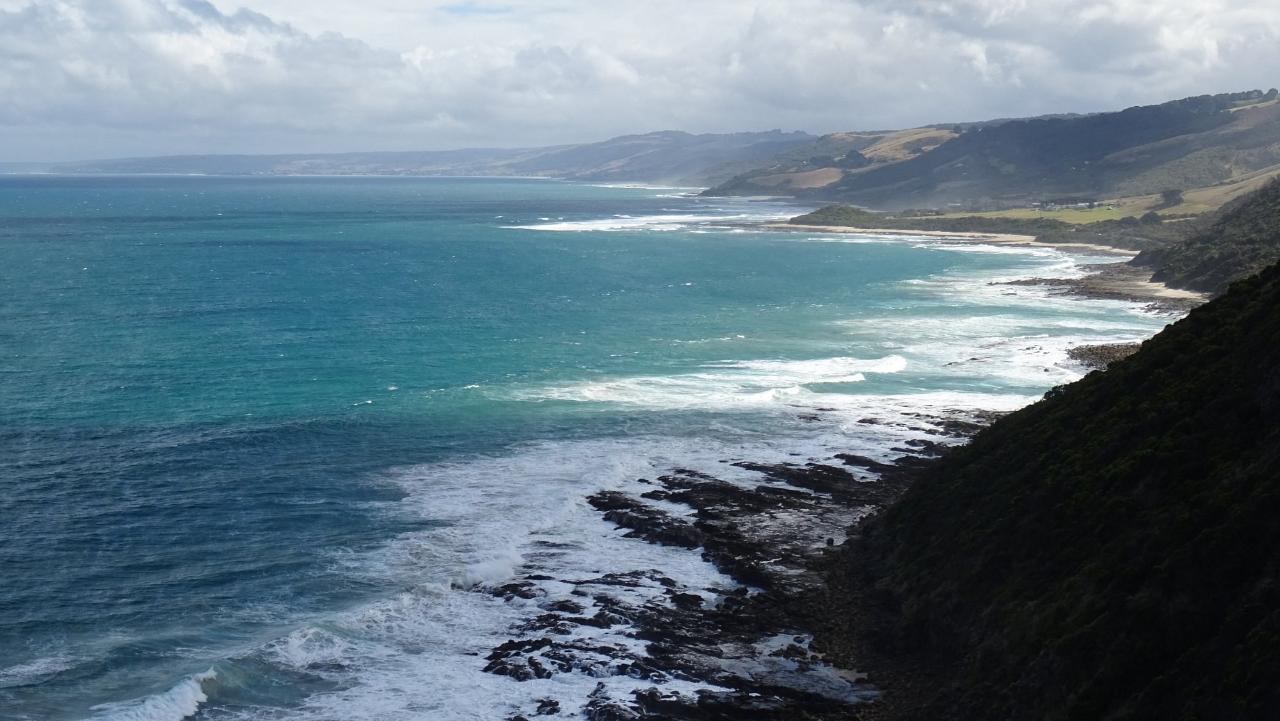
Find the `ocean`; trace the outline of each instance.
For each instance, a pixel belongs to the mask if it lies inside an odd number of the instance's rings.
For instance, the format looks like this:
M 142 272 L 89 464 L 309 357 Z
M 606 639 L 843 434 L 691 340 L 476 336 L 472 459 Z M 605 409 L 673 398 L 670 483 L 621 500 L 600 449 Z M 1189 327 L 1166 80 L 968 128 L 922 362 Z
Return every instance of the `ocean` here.
M 638 678 L 571 673 L 523 682 L 484 672 L 485 655 L 541 610 L 536 602 L 476 592 L 532 572 L 560 579 L 650 567 L 711 596 L 734 585 L 694 551 L 649 545 L 606 523 L 584 500 L 599 489 L 636 490 L 639 480 L 683 467 L 750 484 L 754 474 L 725 462 L 824 460 L 841 451 L 888 459 L 897 445 L 933 434 L 920 415 L 1014 410 L 1086 372 L 1065 355 L 1073 344 L 1143 340 L 1173 319 L 1134 302 L 1064 297 L 1045 287 L 1000 284 L 1026 277 L 1073 277 L 1114 256 L 936 238 L 780 233 L 752 225 L 805 210 L 772 200 L 702 198 L 685 189 L 589 185 L 537 180 L 384 178 L 59 177 L 0 177 L 0 718 L 5 721 L 235 719 L 498 719 L 547 697 L 571 713 L 599 682 L 618 690 L 649 684 Z M 586 629 L 620 643 L 623 630 Z

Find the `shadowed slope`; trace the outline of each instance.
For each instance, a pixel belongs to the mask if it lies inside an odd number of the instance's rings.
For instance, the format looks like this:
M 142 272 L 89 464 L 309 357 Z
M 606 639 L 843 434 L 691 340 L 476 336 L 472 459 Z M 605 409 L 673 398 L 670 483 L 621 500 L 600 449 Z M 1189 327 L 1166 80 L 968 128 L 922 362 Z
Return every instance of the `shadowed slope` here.
M 1166 248 L 1144 252 L 1134 263 L 1156 267 L 1155 279 L 1178 287 L 1217 293 L 1223 292 L 1232 281 L 1256 272 L 1280 259 L 1280 179 L 1269 183 L 1260 190 L 1228 206 L 1212 226 L 1184 241 Z
M 877 640 L 882 650 L 942 670 L 926 716 L 939 719 L 1251 719 L 1280 718 L 1280 266 L 1272 266 L 1145 343 L 1139 353 L 999 421 L 928 470 L 897 504 L 867 526 L 853 556 L 877 586 L 876 609 L 892 618 Z

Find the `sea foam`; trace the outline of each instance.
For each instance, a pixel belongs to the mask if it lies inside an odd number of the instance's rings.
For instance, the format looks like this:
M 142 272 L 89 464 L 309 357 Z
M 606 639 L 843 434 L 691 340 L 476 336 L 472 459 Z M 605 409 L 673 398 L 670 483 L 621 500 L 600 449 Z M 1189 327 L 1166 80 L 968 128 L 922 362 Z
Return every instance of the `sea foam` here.
M 167 691 L 163 693 L 128 702 L 97 707 L 99 713 L 93 718 L 97 721 L 179 721 L 195 714 L 209 698 L 203 685 L 216 679 L 218 674 L 212 669 L 185 678 Z
M 779 214 L 674 214 L 620 216 L 609 218 L 571 221 L 547 222 L 506 227 L 517 229 L 556 232 L 609 232 L 632 231 L 655 231 L 668 232 L 686 230 L 693 228 L 720 227 L 778 220 L 787 216 Z
M 816 395 L 804 386 L 811 384 L 851 384 L 865 381 L 868 373 L 881 374 L 898 373 L 906 367 L 906 360 L 899 355 L 867 360 L 850 357 L 839 357 L 801 361 L 771 360 L 724 361 L 706 364 L 701 372 L 659 376 L 638 376 L 504 390 L 507 398 L 526 401 L 551 400 L 602 403 L 667 410 L 724 410 L 790 406 Z

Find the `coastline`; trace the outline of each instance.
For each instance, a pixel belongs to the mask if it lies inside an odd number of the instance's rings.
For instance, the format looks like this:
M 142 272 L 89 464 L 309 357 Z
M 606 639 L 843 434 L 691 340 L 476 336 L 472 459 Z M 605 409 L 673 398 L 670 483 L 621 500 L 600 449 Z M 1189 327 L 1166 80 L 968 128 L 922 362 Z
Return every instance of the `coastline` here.
M 698 471 L 677 467 L 639 480 L 640 486 L 590 494 L 585 502 L 627 538 L 692 551 L 733 582 L 733 587 L 698 587 L 681 583 L 657 566 L 620 566 L 594 578 L 575 578 L 529 573 L 497 586 L 471 589 L 512 603 L 524 601 L 539 608 L 536 616 L 484 656 L 487 672 L 523 682 L 551 678 L 560 673 L 585 672 L 597 678 L 622 677 L 640 681 L 635 688 L 600 682 L 579 707 L 589 719 L 667 719 L 693 721 L 733 718 L 873 719 L 899 716 L 927 694 L 934 669 L 916 667 L 867 646 L 883 626 L 853 557 L 864 519 L 892 505 L 926 467 L 991 423 L 1003 413 L 952 409 L 913 413 L 893 426 L 924 434 L 887 445 L 872 457 L 845 453 L 763 463 L 751 458 L 722 457 L 726 476 L 709 467 Z M 1156 310 L 1181 313 L 1205 298 L 1153 282 L 1146 270 L 1115 262 L 1084 278 L 1025 278 L 991 284 L 1046 286 L 1067 296 L 1148 302 Z M 1106 252 L 1127 258 L 1135 253 L 1099 245 L 1038 243 L 1033 236 L 797 226 L 769 223 L 766 229 L 808 232 L 875 233 Z M 1092 369 L 1124 353 L 1119 346 L 1082 346 L 1070 359 Z M 508 720 L 523 721 L 562 710 L 560 702 L 548 697 L 518 710 Z M 798 417 L 816 421 L 827 408 L 796 408 Z M 731 480 L 734 467 L 760 474 L 751 481 Z M 882 426 L 886 421 L 869 415 L 856 422 Z M 617 646 L 617 633 L 641 642 Z
M 968 232 L 956 232 L 929 230 L 917 230 L 874 228 L 863 228 L 843 226 L 806 225 L 786 223 L 766 223 L 762 227 L 771 230 L 801 232 L 918 236 L 980 240 L 991 242 L 1033 245 L 1039 244 L 1035 236 L 1011 234 Z M 1104 246 L 1095 246 L 1130 254 L 1130 251 L 1122 251 Z
M 842 652 L 843 637 L 823 631 L 831 623 L 863 623 L 830 615 L 852 586 L 823 579 L 858 518 L 893 501 L 901 471 L 963 440 L 944 425 L 982 422 L 980 409 L 1010 410 L 1050 385 L 1079 376 L 1061 348 L 1089 331 L 1068 330 L 1023 341 L 996 327 L 955 328 L 950 309 L 1008 304 L 1012 315 L 1027 307 L 1038 325 L 1045 288 L 999 288 L 989 284 L 1070 266 L 1047 250 L 1000 255 L 931 251 L 926 241 L 904 239 L 874 246 L 789 242 L 806 236 L 698 235 L 760 212 L 755 206 L 705 207 L 628 191 L 615 209 L 630 212 L 646 236 L 544 237 L 544 244 L 500 242 L 511 258 L 546 257 L 545 248 L 611 246 L 644 250 L 667 244 L 666 226 L 680 229 L 671 247 L 715 250 L 672 257 L 671 271 L 651 275 L 663 317 L 703 319 L 728 268 L 756 273 L 768 283 L 733 279 L 728 286 L 756 291 L 740 299 L 743 315 L 649 338 L 656 324 L 638 321 L 623 350 L 661 347 L 653 356 L 681 359 L 675 367 L 626 363 L 603 378 L 574 369 L 539 382 L 470 385 L 488 368 L 478 362 L 455 381 L 404 371 L 378 381 L 388 394 L 350 411 L 369 435 L 353 434 L 342 416 L 338 441 L 325 424 L 296 437 L 306 457 L 316 437 L 371 467 L 373 492 L 398 499 L 373 508 L 394 532 L 383 545 L 341 559 L 340 576 L 382 586 L 349 608 L 324 609 L 295 622 L 290 614 L 260 647 L 209 649 L 218 677 L 182 676 L 166 691 L 145 688 L 124 702 L 132 709 L 203 693 L 208 714 L 237 702 L 233 682 L 287 684 L 299 674 L 320 674 L 342 686 L 339 694 L 303 687 L 306 703 L 332 718 L 356 717 L 369 705 L 406 708 L 455 721 L 474 713 L 501 720 L 592 711 L 593 718 L 701 718 L 674 708 L 720 708 L 702 718 L 837 718 L 874 713 L 870 688 L 849 668 L 874 672 L 873 687 L 900 699 L 904 683 L 879 664 Z M 438 417 L 465 424 L 489 410 L 550 420 L 524 444 L 464 446 L 422 459 L 423 425 L 399 425 L 398 398 L 418 409 L 425 387 Z M 902 380 L 906 360 L 890 352 L 927 337 L 940 345 L 913 358 L 942 374 L 982 380 L 1025 370 L 1030 389 L 1006 379 L 971 388 Z M 1063 302 L 1049 314 L 1075 318 L 1082 307 L 1146 334 L 1164 319 L 1127 311 L 1128 305 Z M 900 269 L 891 283 L 850 285 L 850 265 L 884 254 L 922 265 Z M 566 362 L 613 370 L 613 355 L 588 355 L 551 338 L 547 367 Z M 358 292 L 331 297 L 353 310 L 385 309 L 384 299 Z M 760 298 L 796 309 L 784 327 L 761 315 Z M 613 259 L 595 266 L 610 287 L 634 287 L 631 270 L 615 279 Z M 545 293 L 596 300 L 596 288 L 560 283 Z M 479 287 L 492 276 L 486 254 L 470 254 L 480 275 L 455 274 Z M 875 290 L 823 311 L 812 305 L 866 287 Z M 265 244 L 254 258 L 291 257 L 290 247 Z M 377 277 L 390 289 L 409 290 L 408 273 Z M 587 411 L 558 418 L 535 406 L 546 399 L 554 413 L 571 404 Z M 416 261 L 440 260 L 437 250 L 412 242 Z M 492 229 L 497 213 L 479 211 L 467 220 Z M 385 334 L 386 357 L 399 358 L 398 335 Z M 602 314 L 611 329 L 630 330 L 627 317 Z M 940 324 L 936 331 L 918 332 L 907 324 L 918 318 Z M 67 695 L 81 695 L 76 672 L 65 674 Z M 338 198 L 326 208 L 345 208 L 340 187 L 317 197 Z M 612 217 L 579 221 L 579 228 L 621 222 Z M 323 273 L 338 260 L 307 255 Z M 63 682 L 38 675 L 42 695 Z M 376 254 L 361 255 L 371 270 L 384 267 Z M 411 357 L 418 358 L 417 331 L 409 331 Z M 526 303 L 538 322 L 555 316 Z M 899 293 L 911 296 L 910 309 L 897 309 Z M 935 282 L 909 289 L 896 286 L 928 278 Z M 287 425 L 281 442 L 294 442 L 294 425 Z M 259 469 L 245 463 L 245 478 L 257 478 Z M 326 473 L 345 486 L 347 472 Z M 979 338 L 995 344 L 971 353 Z M 509 440 L 503 420 L 494 437 Z M 249 237 L 267 237 L 247 222 Z M 229 446 L 223 464 L 238 464 Z M 859 326 L 866 342 L 849 340 Z
M 1123 300 L 1148 303 L 1156 310 L 1168 312 L 1185 312 L 1209 300 L 1209 295 L 1205 293 L 1174 288 L 1154 280 L 1152 271 L 1122 262 L 1099 265 L 1092 273 L 1079 278 L 1054 278 L 1036 277 L 1003 282 L 1006 286 L 1041 286 L 1054 289 L 1063 294 L 1084 298 L 1111 300 Z
M 1209 295 L 1201 292 L 1174 288 L 1153 279 L 1153 271 L 1119 262 L 1100 266 L 1097 271 L 1082 278 L 1030 278 L 1006 283 L 1010 285 L 1036 285 L 1058 287 L 1073 295 L 1083 297 L 1151 302 L 1163 310 L 1184 311 L 1209 300 Z M 761 226 L 770 231 L 824 233 L 886 235 L 941 238 L 1054 249 L 1066 251 L 1085 251 L 1105 253 L 1131 259 L 1139 254 L 1135 251 L 1097 243 L 1056 243 L 1040 241 L 1036 236 L 1013 234 L 870 228 L 842 226 L 803 225 L 787 223 L 766 223 Z
M 837 720 L 874 717 L 902 703 L 898 694 L 924 676 L 864 651 L 851 642 L 869 628 L 854 602 L 866 591 L 850 580 L 845 561 L 862 520 L 888 506 L 905 491 L 919 470 L 990 423 L 1000 413 L 951 411 L 914 414 L 899 425 L 926 432 L 930 439 L 910 440 L 882 460 L 843 452 L 829 458 L 762 463 L 724 458 L 725 476 L 680 468 L 641 481 L 640 489 L 593 492 L 585 501 L 629 539 L 696 552 L 734 583 L 733 587 L 703 588 L 683 585 L 658 567 L 613 568 L 589 578 L 526 573 L 496 586 L 476 586 L 471 591 L 538 607 L 536 618 L 512 629 L 511 637 L 483 656 L 486 672 L 524 683 L 550 679 L 561 673 L 585 673 L 600 680 L 580 708 L 587 718 L 602 721 L 721 721 L 732 718 Z M 507 720 L 521 721 L 562 712 L 562 702 L 547 696 L 516 710 Z M 748 483 L 727 480 L 735 468 L 759 475 Z M 612 676 L 640 682 L 631 688 L 607 682 Z M 634 642 L 620 644 L 615 629 Z M 869 662 L 872 677 L 859 671 Z

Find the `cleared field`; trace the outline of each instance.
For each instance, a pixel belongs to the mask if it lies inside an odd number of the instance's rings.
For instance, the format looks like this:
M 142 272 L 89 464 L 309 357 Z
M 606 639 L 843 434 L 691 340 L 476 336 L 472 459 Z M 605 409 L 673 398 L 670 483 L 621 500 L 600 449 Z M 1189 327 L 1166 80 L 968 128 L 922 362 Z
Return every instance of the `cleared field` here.
M 1260 188 L 1270 180 L 1280 175 L 1280 167 L 1272 167 L 1244 175 L 1229 182 L 1207 187 L 1191 189 L 1183 192 L 1183 202 L 1176 206 L 1161 208 L 1162 197 L 1156 194 L 1119 198 L 1102 202 L 1094 208 L 1071 208 L 1052 210 L 1041 210 L 1034 208 L 1021 208 L 996 211 L 947 213 L 936 217 L 1000 217 L 1024 219 L 1046 218 L 1077 224 L 1084 224 L 1107 220 L 1115 220 L 1130 216 L 1138 217 L 1153 209 L 1165 216 L 1178 216 L 1195 215 L 1212 211 L 1237 198 Z
M 1263 100 L 1247 104 L 1237 106 L 1229 109 L 1230 112 L 1237 112 L 1242 110 L 1262 108 L 1274 105 L 1280 102 L 1280 98 L 1274 98 L 1267 100 Z
M 933 148 L 956 136 L 950 129 L 924 127 L 893 133 L 861 151 L 863 155 L 874 163 L 889 163 L 908 159 Z
M 1191 189 L 1183 191 L 1183 204 L 1158 210 L 1163 214 L 1174 215 L 1197 214 L 1214 210 L 1243 195 L 1258 189 L 1271 179 L 1280 175 L 1280 166 L 1274 166 L 1242 175 L 1230 181 L 1211 186 Z M 1157 207 L 1160 203 L 1160 198 L 1157 194 L 1122 198 L 1110 202 L 1116 205 L 1131 208 L 1136 211 L 1128 214 L 1140 214 Z
M 808 189 L 824 187 L 840 180 L 843 176 L 843 172 L 836 168 L 821 168 L 816 170 L 790 173 L 780 173 L 753 178 L 752 182 L 759 186 L 773 188 Z
M 1081 224 L 1109 220 L 1114 220 L 1135 214 L 1134 208 L 1125 206 L 1105 207 L 1101 205 L 1092 209 L 1075 209 L 1041 210 L 1033 208 L 1024 208 L 995 211 L 947 213 L 937 217 L 998 217 L 1024 219 L 1042 218 L 1059 220 L 1064 222 Z M 1136 213 L 1142 214 L 1143 210 Z

